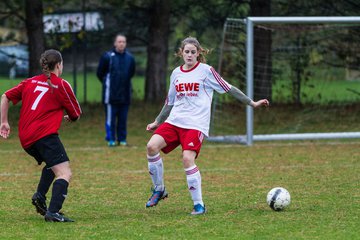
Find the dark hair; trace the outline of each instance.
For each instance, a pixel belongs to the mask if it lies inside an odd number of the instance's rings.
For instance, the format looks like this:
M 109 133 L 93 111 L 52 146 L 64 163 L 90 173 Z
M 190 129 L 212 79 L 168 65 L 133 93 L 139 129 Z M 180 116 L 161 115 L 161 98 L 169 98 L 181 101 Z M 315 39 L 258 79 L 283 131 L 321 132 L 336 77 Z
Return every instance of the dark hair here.
M 49 49 L 42 53 L 40 59 L 40 65 L 44 74 L 48 77 L 47 81 L 50 86 L 53 87 L 53 86 L 50 79 L 51 75 L 50 73 L 55 69 L 56 64 L 60 63 L 63 61 L 61 53 L 58 51 L 53 49 Z
M 206 62 L 205 54 L 206 56 L 210 51 L 210 50 L 202 48 L 202 47 L 197 39 L 193 37 L 189 36 L 182 41 L 181 45 L 176 54 L 176 56 L 181 57 L 182 57 L 182 53 L 186 44 L 190 44 L 194 45 L 197 49 L 198 53 L 199 51 L 199 57 L 198 55 L 197 60 L 203 63 L 207 63 Z

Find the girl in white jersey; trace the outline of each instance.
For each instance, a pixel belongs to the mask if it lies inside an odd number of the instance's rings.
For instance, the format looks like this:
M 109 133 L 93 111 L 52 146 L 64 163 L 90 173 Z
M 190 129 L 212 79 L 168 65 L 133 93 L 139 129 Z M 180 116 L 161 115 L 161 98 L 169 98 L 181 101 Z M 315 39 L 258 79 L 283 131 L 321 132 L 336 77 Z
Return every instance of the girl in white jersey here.
M 168 95 L 163 108 L 153 123 L 148 124 L 147 131 L 155 131 L 147 145 L 147 155 L 149 172 L 154 186 L 153 193 L 146 204 L 146 207 L 152 207 L 157 205 L 160 200 L 166 198 L 168 195 L 165 188 L 163 176 L 164 169 L 160 152 L 168 153 L 180 145 L 182 146 L 182 155 L 183 165 L 187 180 L 188 187 L 194 204 L 192 215 L 204 214 L 206 210 L 202 197 L 200 172 L 195 162 L 200 150 L 204 136 L 208 136 L 210 117 L 211 103 L 214 90 L 220 93 L 229 93 L 242 102 L 255 108 L 261 106 L 269 106 L 269 101 L 265 99 L 254 102 L 238 89 L 228 83 L 210 66 L 205 63 L 205 56 L 208 52 L 208 50 L 203 49 L 196 38 L 189 37 L 183 40 L 177 55 L 183 58 L 184 64 L 173 71 L 170 78 L 170 85 Z

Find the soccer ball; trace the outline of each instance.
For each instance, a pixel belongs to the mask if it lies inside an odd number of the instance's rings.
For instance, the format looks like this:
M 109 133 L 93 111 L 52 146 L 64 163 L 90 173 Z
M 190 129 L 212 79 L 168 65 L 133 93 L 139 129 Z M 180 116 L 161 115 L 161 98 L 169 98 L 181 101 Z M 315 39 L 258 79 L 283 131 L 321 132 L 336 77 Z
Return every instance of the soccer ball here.
M 268 192 L 267 197 L 267 203 L 270 207 L 272 209 L 276 211 L 280 211 L 287 207 L 290 203 L 290 195 L 288 191 L 284 188 L 280 187 L 275 187 Z

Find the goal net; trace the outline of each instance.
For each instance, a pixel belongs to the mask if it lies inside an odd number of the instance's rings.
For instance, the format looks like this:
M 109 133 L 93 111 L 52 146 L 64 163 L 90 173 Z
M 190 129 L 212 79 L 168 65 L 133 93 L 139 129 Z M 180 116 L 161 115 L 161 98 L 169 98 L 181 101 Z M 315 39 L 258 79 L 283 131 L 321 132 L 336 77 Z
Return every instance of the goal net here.
M 345 138 L 360 138 L 360 123 L 355 128 L 353 122 L 359 122 L 360 98 L 360 17 L 251 17 L 246 19 L 227 19 L 224 25 L 223 36 L 218 71 L 224 79 L 241 90 L 255 100 L 266 98 L 270 100 L 271 106 L 267 109 L 253 109 L 240 103 L 228 94 L 214 95 L 209 141 L 220 141 L 245 143 L 251 145 L 253 141 L 258 141 Z

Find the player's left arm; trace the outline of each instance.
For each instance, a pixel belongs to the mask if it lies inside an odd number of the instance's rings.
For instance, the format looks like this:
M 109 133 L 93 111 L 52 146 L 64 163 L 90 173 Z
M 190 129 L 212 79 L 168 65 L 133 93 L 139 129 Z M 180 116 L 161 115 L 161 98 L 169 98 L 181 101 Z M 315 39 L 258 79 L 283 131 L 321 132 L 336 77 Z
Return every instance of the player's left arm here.
M 61 84 L 60 90 L 62 102 L 63 102 L 63 107 L 65 108 L 67 115 L 63 116 L 66 121 L 73 122 L 79 120 L 82 113 L 82 111 L 79 103 L 70 85 L 67 81 L 63 80 Z
M 269 106 L 269 101 L 266 99 L 262 99 L 256 102 L 251 99 L 246 95 L 239 89 L 233 86 L 231 86 L 230 90 L 227 92 L 230 94 L 238 100 L 243 103 L 251 106 L 255 108 L 256 108 L 260 106 L 265 106 L 265 107 Z
M 260 106 L 269 106 L 269 101 L 266 99 L 262 99 L 256 102 L 251 99 L 240 90 L 237 88 L 233 86 L 226 81 L 217 73 L 213 67 L 210 67 L 207 72 L 207 76 L 209 80 L 208 82 L 212 87 L 215 90 L 219 93 L 228 93 L 235 97 L 238 100 L 243 103 L 251 106 L 255 108 L 259 107 Z

